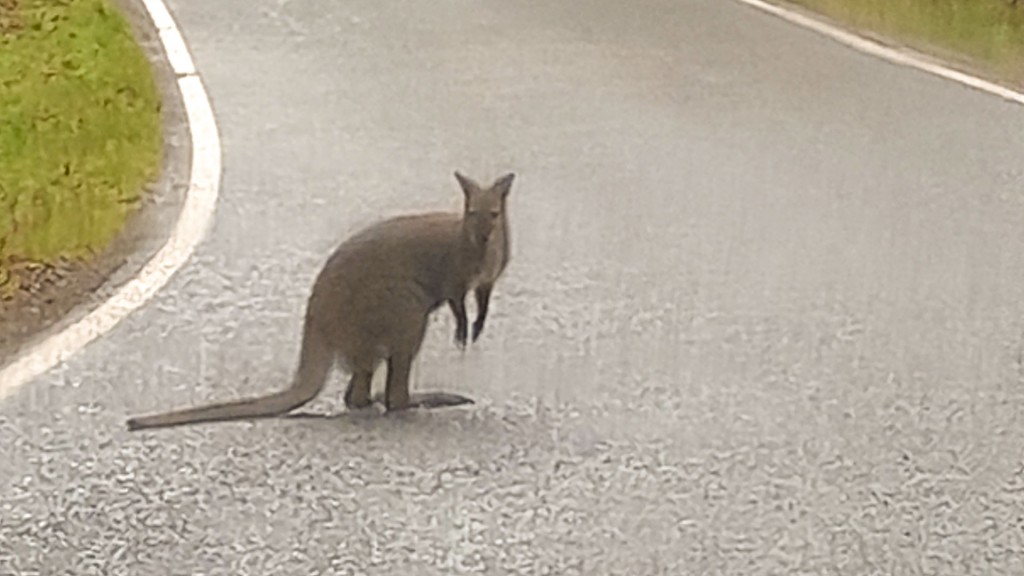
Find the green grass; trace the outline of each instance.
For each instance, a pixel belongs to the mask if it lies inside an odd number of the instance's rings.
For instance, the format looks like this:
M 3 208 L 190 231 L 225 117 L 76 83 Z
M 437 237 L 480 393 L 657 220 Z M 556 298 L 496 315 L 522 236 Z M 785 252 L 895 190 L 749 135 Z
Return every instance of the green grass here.
M 1024 2 L 1019 1 L 1017 6 L 1010 5 L 1009 0 L 785 0 L 858 28 L 873 31 L 898 40 L 923 52 L 940 52 L 964 57 L 964 61 L 982 67 L 990 74 L 1017 85 L 1024 85 Z
M 87 258 L 110 243 L 139 204 L 142 187 L 158 174 L 162 150 L 159 97 L 150 65 L 119 11 L 107 0 L 0 0 L 0 267 L 8 271 L 19 262 L 50 262 L 58 258 Z

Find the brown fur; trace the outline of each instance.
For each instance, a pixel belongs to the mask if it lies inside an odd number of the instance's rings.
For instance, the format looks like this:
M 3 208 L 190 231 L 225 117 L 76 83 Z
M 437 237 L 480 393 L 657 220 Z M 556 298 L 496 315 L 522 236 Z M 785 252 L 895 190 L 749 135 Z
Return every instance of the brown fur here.
M 514 175 L 507 174 L 485 189 L 456 171 L 456 177 L 465 194 L 464 214 L 434 213 L 396 217 L 368 227 L 343 242 L 328 259 L 314 283 L 307 305 L 299 363 L 290 388 L 261 397 L 128 419 L 129 430 L 174 426 L 195 423 L 280 416 L 311 401 L 322 389 L 330 370 L 337 364 L 351 375 L 344 399 L 347 408 L 356 409 L 371 406 L 370 386 L 374 372 L 381 362 L 388 364 L 384 402 L 389 412 L 416 407 L 454 406 L 473 402 L 467 397 L 443 393 L 409 395 L 409 374 L 424 337 L 429 313 L 447 302 L 456 317 L 456 341 L 464 347 L 468 323 L 463 300 L 470 289 L 475 291 L 479 311 L 473 326 L 474 342 L 483 330 L 491 289 L 509 261 L 508 227 L 505 206 Z

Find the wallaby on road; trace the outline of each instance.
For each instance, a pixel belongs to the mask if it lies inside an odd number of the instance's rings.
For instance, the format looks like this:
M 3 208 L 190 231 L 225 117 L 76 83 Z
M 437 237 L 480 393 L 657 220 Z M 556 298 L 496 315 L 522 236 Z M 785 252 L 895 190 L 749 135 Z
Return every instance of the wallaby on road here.
M 515 175 L 505 174 L 486 189 L 456 171 L 455 176 L 465 196 L 463 213 L 433 213 L 395 217 L 370 226 L 340 244 L 317 275 L 307 304 L 300 356 L 291 387 L 266 396 L 128 419 L 128 430 L 167 427 L 193 423 L 262 418 L 282 415 L 309 402 L 321 391 L 332 368 L 337 363 L 351 375 L 343 401 L 350 410 L 371 406 L 371 383 L 374 372 L 382 362 L 388 363 L 384 403 L 388 412 L 420 407 L 454 406 L 474 402 L 465 396 L 446 393 L 409 394 L 410 370 L 424 338 L 429 314 L 447 301 L 457 320 L 456 341 L 464 348 L 468 329 L 464 298 L 473 289 L 479 308 L 473 327 L 474 342 L 483 330 L 491 290 L 510 259 L 506 201 Z

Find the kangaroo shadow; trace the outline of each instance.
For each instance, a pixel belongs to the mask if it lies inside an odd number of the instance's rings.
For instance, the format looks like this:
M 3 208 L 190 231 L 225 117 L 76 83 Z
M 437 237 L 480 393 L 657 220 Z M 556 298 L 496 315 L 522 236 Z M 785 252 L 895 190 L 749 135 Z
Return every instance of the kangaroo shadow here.
M 480 405 L 468 398 L 452 394 L 436 393 L 412 394 L 411 399 L 417 407 L 390 413 L 385 410 L 381 396 L 375 397 L 372 406 L 357 410 L 343 409 L 339 412 L 319 413 L 297 411 L 277 418 L 284 421 L 317 422 L 329 427 L 332 433 L 352 434 L 371 438 L 382 444 L 405 445 L 409 443 L 443 446 L 456 451 L 471 448 L 475 452 L 481 449 L 496 448 L 507 445 L 511 438 L 529 435 L 529 427 L 545 428 L 544 424 L 530 419 L 508 414 L 490 407 Z

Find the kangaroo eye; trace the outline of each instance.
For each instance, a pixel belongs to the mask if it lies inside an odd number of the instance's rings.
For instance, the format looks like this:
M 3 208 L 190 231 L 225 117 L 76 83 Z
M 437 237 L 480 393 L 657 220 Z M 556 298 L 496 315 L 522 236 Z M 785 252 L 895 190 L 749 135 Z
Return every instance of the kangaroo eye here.
M 491 218 L 497 218 L 500 214 L 500 212 L 494 211 L 493 210 L 490 214 Z

